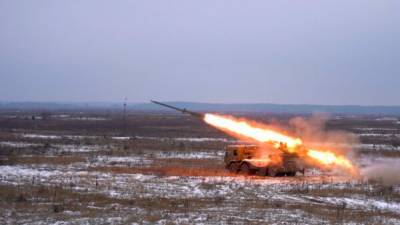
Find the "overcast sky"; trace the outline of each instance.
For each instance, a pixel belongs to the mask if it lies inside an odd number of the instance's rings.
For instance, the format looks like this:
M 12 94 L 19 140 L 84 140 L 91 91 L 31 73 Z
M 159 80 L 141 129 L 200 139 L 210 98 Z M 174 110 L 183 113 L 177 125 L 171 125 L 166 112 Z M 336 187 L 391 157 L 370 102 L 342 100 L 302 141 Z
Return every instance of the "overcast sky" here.
M 121 101 L 126 96 L 130 102 L 144 102 L 150 99 L 225 103 L 266 103 L 400 105 L 400 1 L 371 0 L 315 1 L 276 1 L 272 0 L 232 1 L 209 0 L 189 1 L 153 0 L 107 1 L 92 0 L 79 1 L 1 0 L 0 5 L 0 101 Z

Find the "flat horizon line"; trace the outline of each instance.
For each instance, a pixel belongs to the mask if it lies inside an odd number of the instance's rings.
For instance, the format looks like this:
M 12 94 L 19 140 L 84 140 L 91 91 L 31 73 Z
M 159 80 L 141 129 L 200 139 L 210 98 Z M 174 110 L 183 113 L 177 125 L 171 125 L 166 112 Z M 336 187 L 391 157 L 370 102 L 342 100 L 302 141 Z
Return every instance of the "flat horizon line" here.
M 193 104 L 228 105 L 281 105 L 304 106 L 331 106 L 333 107 L 338 106 L 342 106 L 353 107 L 351 106 L 360 107 L 400 107 L 400 105 L 387 105 L 389 104 L 382 105 L 376 104 L 378 105 L 368 104 L 330 104 L 308 103 L 283 103 L 261 102 L 249 102 L 245 103 L 245 102 L 227 103 L 213 102 L 191 101 L 167 100 L 169 101 L 162 101 L 160 102 L 171 103 L 186 104 L 188 103 Z M 47 104 L 100 104 L 123 104 L 125 101 L 47 101 L 43 100 L 33 101 L 4 101 L 0 100 L 0 104 Z M 141 101 L 131 101 L 133 102 L 128 101 L 125 103 L 132 105 L 148 104 L 152 104 L 149 98 L 149 102 Z

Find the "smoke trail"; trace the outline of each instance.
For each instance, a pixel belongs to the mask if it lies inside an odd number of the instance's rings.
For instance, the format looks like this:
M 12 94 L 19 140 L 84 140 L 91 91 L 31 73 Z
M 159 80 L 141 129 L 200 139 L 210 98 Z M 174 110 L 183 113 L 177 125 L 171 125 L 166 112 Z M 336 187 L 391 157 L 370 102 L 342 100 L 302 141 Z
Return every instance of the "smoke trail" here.
M 398 160 L 392 159 L 386 159 L 385 161 L 373 164 L 366 167 L 361 170 L 361 174 L 364 178 L 364 179 L 368 181 L 377 182 L 381 183 L 386 186 L 396 185 L 400 185 L 400 165 Z

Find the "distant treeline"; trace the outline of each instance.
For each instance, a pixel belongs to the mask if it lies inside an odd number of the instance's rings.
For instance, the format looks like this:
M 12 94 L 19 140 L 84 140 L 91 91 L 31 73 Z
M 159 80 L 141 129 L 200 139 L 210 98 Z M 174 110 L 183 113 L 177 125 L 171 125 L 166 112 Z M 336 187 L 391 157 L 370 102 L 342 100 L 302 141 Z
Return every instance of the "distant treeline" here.
M 218 104 L 206 103 L 184 102 L 165 102 L 177 107 L 189 109 L 194 111 L 207 112 L 248 112 L 283 113 L 306 114 L 320 112 L 334 114 L 344 114 L 387 115 L 400 115 L 400 106 L 371 106 L 349 105 L 329 105 L 279 104 L 262 103 L 252 104 Z M 76 109 L 81 110 L 94 110 L 98 109 L 111 110 L 121 110 L 123 106 L 123 102 L 95 102 L 81 103 L 59 102 L 0 102 L 0 109 L 33 110 L 72 110 Z M 172 111 L 168 109 L 151 103 L 128 103 L 127 108 L 131 111 L 135 110 L 140 111 Z

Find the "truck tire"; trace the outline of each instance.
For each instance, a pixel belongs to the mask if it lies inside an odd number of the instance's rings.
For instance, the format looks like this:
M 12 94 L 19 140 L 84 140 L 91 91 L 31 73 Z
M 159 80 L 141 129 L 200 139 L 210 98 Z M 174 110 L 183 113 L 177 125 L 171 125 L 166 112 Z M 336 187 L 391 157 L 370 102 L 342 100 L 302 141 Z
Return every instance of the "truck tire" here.
M 231 173 L 237 173 L 238 172 L 238 168 L 237 163 L 232 162 L 232 163 L 229 164 L 228 169 Z
M 251 171 L 249 165 L 247 163 L 243 163 L 240 167 L 239 173 L 243 175 L 250 175 L 251 173 Z
M 286 176 L 290 177 L 294 177 L 296 174 L 296 172 L 288 172 L 287 171 Z
M 268 176 L 275 177 L 279 174 L 278 173 L 277 169 L 273 167 L 269 167 L 267 171 Z
M 257 169 L 255 173 L 255 174 L 261 176 L 268 176 L 268 169 L 264 167 L 260 167 L 262 168 L 257 168 Z

